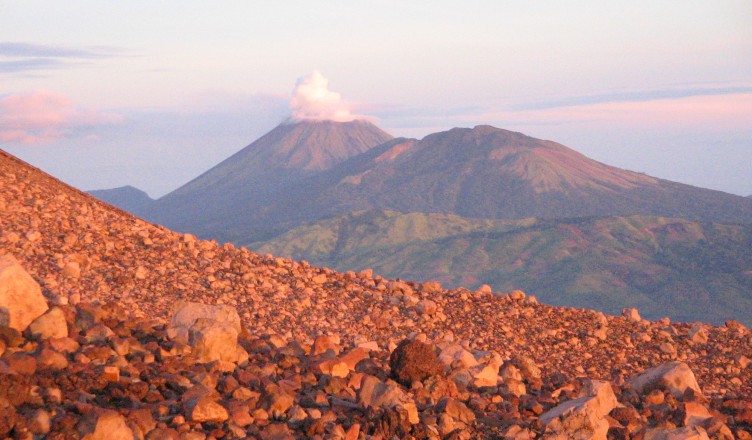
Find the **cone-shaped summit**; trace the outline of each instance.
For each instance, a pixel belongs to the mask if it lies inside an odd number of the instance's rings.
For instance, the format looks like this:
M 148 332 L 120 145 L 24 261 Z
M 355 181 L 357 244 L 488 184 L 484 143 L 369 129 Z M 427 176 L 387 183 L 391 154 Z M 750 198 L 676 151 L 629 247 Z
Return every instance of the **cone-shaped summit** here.
M 195 179 L 160 199 L 148 217 L 153 220 L 179 230 L 189 230 L 200 234 L 214 230 L 214 226 L 222 228 L 221 221 L 229 213 L 241 213 L 253 203 L 264 201 L 268 195 L 300 180 L 330 168 L 377 145 L 392 139 L 390 135 L 369 122 L 362 120 L 345 122 L 304 120 L 285 122 Z

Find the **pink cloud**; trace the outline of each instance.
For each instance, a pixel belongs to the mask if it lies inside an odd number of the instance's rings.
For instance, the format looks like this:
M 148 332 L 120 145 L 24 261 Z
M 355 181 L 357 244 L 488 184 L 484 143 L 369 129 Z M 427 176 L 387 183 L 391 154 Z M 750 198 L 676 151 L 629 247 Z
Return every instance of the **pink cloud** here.
M 48 143 L 70 135 L 77 130 L 121 122 L 124 118 L 118 114 L 100 112 L 76 107 L 68 97 L 59 94 L 43 91 L 38 91 L 29 93 L 17 94 L 0 97 L 0 142 L 28 145 Z
M 752 93 L 740 93 L 738 94 L 697 96 L 634 102 L 615 102 L 588 104 L 546 109 L 487 113 L 480 116 L 485 119 L 503 120 L 509 123 L 595 123 L 620 126 L 663 127 L 667 126 L 682 127 L 694 127 L 702 125 L 719 129 L 747 129 L 751 127 L 749 116 L 752 112 Z

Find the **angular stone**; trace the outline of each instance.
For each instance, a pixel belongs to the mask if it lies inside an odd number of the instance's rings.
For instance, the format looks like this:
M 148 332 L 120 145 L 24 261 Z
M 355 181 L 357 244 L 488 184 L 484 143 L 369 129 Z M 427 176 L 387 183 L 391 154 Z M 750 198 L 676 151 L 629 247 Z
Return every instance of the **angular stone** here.
M 76 261 L 70 261 L 64 265 L 62 271 L 62 275 L 67 278 L 73 278 L 71 279 L 79 278 L 81 273 L 80 263 Z
M 170 323 L 168 327 L 168 334 L 172 339 L 181 338 L 187 341 L 189 331 L 195 322 L 201 318 L 214 320 L 230 326 L 236 330 L 238 334 L 242 331 L 241 322 L 240 318 L 235 308 L 227 305 L 210 305 L 192 302 L 180 301 L 175 306 Z
M 687 389 L 691 389 L 701 396 L 701 390 L 693 373 L 687 364 L 680 362 L 669 362 L 644 371 L 639 375 L 632 378 L 629 381 L 633 389 L 639 393 L 655 388 L 664 388 L 670 390 L 676 398 L 681 398 Z
M 637 309 L 635 308 L 624 308 L 622 311 L 622 316 L 628 320 L 633 322 L 637 322 L 641 321 L 641 317 Z
M 61 308 L 55 306 L 49 309 L 43 314 L 30 323 L 28 327 L 28 331 L 32 338 L 43 340 L 54 338 L 64 338 L 68 337 L 68 328 L 64 312 Z
M 708 342 L 708 334 L 704 327 L 704 326 L 699 325 L 697 326 L 693 326 L 688 332 L 687 336 L 692 342 L 700 344 L 704 344 Z
M 394 406 L 403 401 L 407 400 L 405 393 L 395 383 L 383 383 L 378 378 L 368 375 L 364 375 L 358 395 L 358 401 L 364 406 L 382 407 L 389 408 Z
M 498 368 L 491 365 L 486 365 L 486 366 L 475 368 L 477 369 L 472 370 L 473 382 L 474 387 L 492 387 L 497 385 Z
M 201 362 L 206 363 L 219 360 L 229 362 L 236 362 L 238 359 L 238 353 L 241 349 L 237 344 L 238 333 L 235 327 L 229 324 L 209 319 L 199 318 L 191 327 L 189 331 L 189 344 L 193 349 L 192 354 Z
M 455 361 L 460 361 L 463 367 L 470 368 L 478 365 L 478 361 L 475 358 L 472 353 L 471 353 L 459 344 L 452 344 L 443 348 L 439 354 L 439 358 L 442 363 L 448 366 L 450 365 Z
M 713 417 L 709 410 L 703 405 L 697 402 L 686 402 L 682 404 L 683 421 L 684 426 L 689 427 L 702 425 L 709 419 Z
M 190 420 L 196 422 L 222 422 L 228 419 L 229 415 L 227 410 L 209 395 L 205 395 L 191 400 L 186 404 L 187 410 L 187 415 Z
M 433 316 L 436 312 L 438 308 L 436 303 L 434 301 L 425 299 L 427 300 L 422 300 L 417 303 L 415 307 L 416 310 L 419 314 L 429 316 Z
M 586 396 L 560 404 L 540 416 L 540 420 L 543 425 L 548 436 L 555 438 L 564 434 L 570 438 L 594 439 L 605 440 L 610 424 L 604 419 L 618 404 L 617 400 L 609 383 L 604 381 L 589 381 L 581 392 Z
M 52 417 L 50 413 L 44 409 L 39 409 L 34 412 L 30 418 L 29 423 L 29 429 L 33 434 L 40 435 L 44 435 L 50 432 Z
M 339 354 L 340 350 L 334 337 L 327 335 L 323 335 L 316 338 L 313 345 L 312 352 L 313 355 L 317 355 L 322 354 L 331 349 L 335 355 Z
M 266 389 L 265 399 L 269 407 L 269 411 L 273 418 L 279 418 L 286 413 L 286 412 L 294 403 L 294 397 L 292 396 L 277 385 L 271 384 Z
M 443 398 L 437 406 L 437 410 L 441 413 L 444 413 L 452 417 L 453 421 L 459 421 L 468 424 L 473 423 L 476 418 L 475 414 L 463 403 L 457 400 L 450 398 Z
M 133 432 L 128 426 L 124 417 L 120 415 L 117 411 L 106 409 L 97 408 L 87 412 L 78 424 L 76 428 L 82 440 L 133 440 L 134 436 Z
M 20 331 L 24 331 L 30 323 L 43 314 L 49 308 L 42 294 L 39 284 L 23 268 L 13 256 L 7 255 L 0 255 L 0 325 Z
M 696 426 L 698 427 L 686 427 L 671 429 L 665 428 L 651 429 L 647 430 L 643 438 L 645 440 L 709 440 L 707 433 L 702 427 Z
M 44 369 L 61 370 L 67 368 L 69 364 L 66 356 L 51 349 L 44 347 L 36 358 L 38 369 Z

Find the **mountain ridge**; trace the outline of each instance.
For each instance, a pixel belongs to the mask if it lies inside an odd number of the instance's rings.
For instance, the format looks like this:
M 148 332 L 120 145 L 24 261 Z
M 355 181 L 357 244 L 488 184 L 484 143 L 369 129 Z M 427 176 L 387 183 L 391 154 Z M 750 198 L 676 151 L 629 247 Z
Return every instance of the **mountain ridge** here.
M 639 307 L 651 320 L 665 316 L 684 321 L 708 319 L 716 323 L 735 318 L 752 326 L 752 270 L 752 258 L 747 250 L 752 246 L 752 225 L 743 226 L 692 222 L 681 219 L 639 216 L 548 220 L 529 219 L 509 221 L 468 219 L 449 214 L 401 213 L 371 210 L 328 219 L 294 229 L 268 242 L 247 244 L 253 250 L 306 261 L 342 271 L 372 268 L 383 276 L 421 281 L 436 280 L 450 287 L 465 286 L 472 289 L 488 284 L 502 292 L 518 288 L 533 293 L 546 303 L 598 309 L 608 313 L 616 313 L 624 307 Z
M 85 191 L 89 194 L 105 202 L 118 207 L 126 211 L 138 216 L 148 213 L 155 200 L 150 197 L 147 193 L 130 185 L 120 187 Z
M 478 126 L 473 129 L 458 128 L 426 136 L 423 140 L 398 138 L 274 193 L 266 203 L 260 203 L 252 213 L 228 217 L 225 229 L 214 231 L 216 237 L 238 243 L 267 239 L 287 229 L 310 222 L 359 210 L 380 209 L 404 212 L 436 212 L 451 213 L 470 218 L 516 219 L 529 217 L 546 218 L 572 218 L 588 216 L 627 215 L 651 215 L 686 218 L 691 220 L 749 224 L 752 219 L 752 204 L 749 199 L 721 192 L 668 181 L 602 164 L 559 144 L 488 126 Z

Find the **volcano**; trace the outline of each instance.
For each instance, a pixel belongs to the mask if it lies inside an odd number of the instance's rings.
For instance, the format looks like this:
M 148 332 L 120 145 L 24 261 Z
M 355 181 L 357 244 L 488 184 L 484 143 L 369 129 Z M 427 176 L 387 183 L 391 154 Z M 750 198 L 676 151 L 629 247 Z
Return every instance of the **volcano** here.
M 321 174 L 305 180 L 263 209 L 267 224 L 298 225 L 359 210 L 380 209 L 404 212 L 447 213 L 469 218 L 498 219 L 519 219 L 533 217 L 543 219 L 639 215 L 674 217 L 697 221 L 735 223 L 749 223 L 752 219 L 752 204 L 750 199 L 726 193 L 673 182 L 603 164 L 560 144 L 489 126 L 477 126 L 473 128 L 456 128 L 427 136 L 422 140 L 396 139 L 340 164 Z
M 362 210 L 378 209 L 402 212 L 446 213 L 471 218 L 511 220 L 527 218 L 552 219 L 639 215 L 681 218 L 693 221 L 746 224 L 752 222 L 752 200 L 731 194 L 673 182 L 607 165 L 589 158 L 564 145 L 485 125 L 468 128 L 457 128 L 429 135 L 421 140 L 391 137 L 368 122 L 306 122 L 282 125 L 188 184 L 159 200 L 148 219 L 178 230 L 194 233 L 202 237 L 243 244 L 256 241 L 264 241 L 305 223 Z
M 344 122 L 304 120 L 306 121 L 289 121 L 281 124 L 268 133 L 190 182 L 158 200 L 146 215 L 148 219 L 180 231 L 189 231 L 205 237 L 217 238 L 217 232 L 233 228 L 224 221 L 229 216 L 247 217 L 252 209 L 270 202 L 270 198 L 297 182 L 316 175 L 391 139 L 390 135 L 364 119 Z

